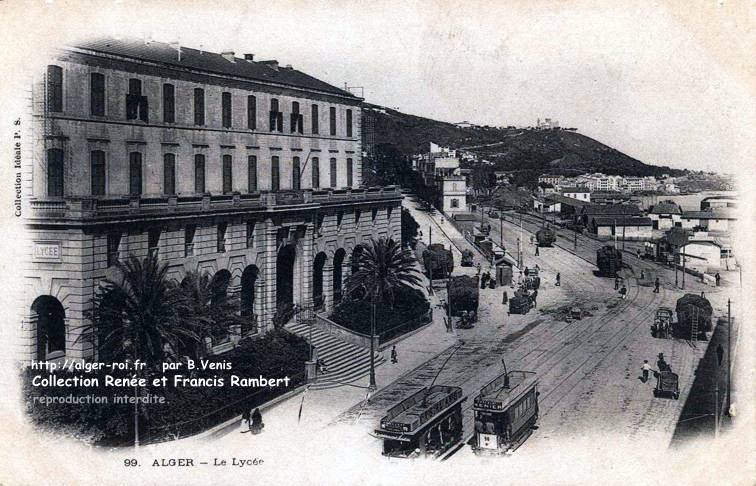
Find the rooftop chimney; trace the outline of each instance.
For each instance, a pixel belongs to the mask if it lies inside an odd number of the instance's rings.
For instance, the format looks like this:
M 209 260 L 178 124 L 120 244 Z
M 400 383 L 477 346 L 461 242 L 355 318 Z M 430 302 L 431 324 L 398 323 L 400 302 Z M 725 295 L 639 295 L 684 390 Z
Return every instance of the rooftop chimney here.
M 278 61 L 276 60 L 269 60 L 265 61 L 261 61 L 262 64 L 264 64 L 268 66 L 272 69 L 276 71 L 278 71 Z
M 250 53 L 245 53 L 244 55 L 244 59 L 251 62 L 252 61 L 254 60 L 254 54 Z
M 224 58 L 230 62 L 235 62 L 234 51 L 223 51 L 221 54 Z

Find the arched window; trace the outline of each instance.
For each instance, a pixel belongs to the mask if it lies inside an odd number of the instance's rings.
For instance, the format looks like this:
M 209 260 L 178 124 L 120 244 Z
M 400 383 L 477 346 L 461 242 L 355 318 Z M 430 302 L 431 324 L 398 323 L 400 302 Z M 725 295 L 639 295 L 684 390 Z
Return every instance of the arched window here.
M 301 186 L 300 177 L 300 157 L 293 157 L 292 176 L 292 189 L 296 190 L 300 190 Z
M 60 149 L 49 149 L 47 152 L 47 195 L 50 197 L 62 197 L 64 193 L 64 152 Z
M 232 193 L 233 188 L 233 177 L 232 156 L 227 154 L 222 156 L 222 190 L 224 194 Z
M 94 196 L 100 196 L 105 195 L 106 189 L 106 175 L 105 152 L 100 150 L 91 151 L 91 194 Z
M 316 189 L 320 187 L 320 175 L 319 162 L 319 158 L 315 157 L 312 160 L 312 187 Z
M 63 112 L 63 75 L 61 66 L 49 65 L 47 68 L 47 108 L 49 112 Z
M 205 156 L 202 154 L 195 154 L 194 168 L 195 188 L 195 193 L 205 193 Z
M 61 357 L 65 355 L 66 345 L 65 311 L 61 303 L 54 297 L 47 295 L 38 297 L 31 306 L 31 310 L 36 314 L 37 324 L 37 359 L 42 361 Z
M 132 196 L 137 196 L 142 194 L 142 154 L 139 152 L 131 152 L 129 155 L 130 160 L 129 171 L 129 194 Z
M 175 154 L 169 153 L 164 154 L 163 168 L 164 190 L 164 194 L 172 195 L 176 194 L 175 173 Z

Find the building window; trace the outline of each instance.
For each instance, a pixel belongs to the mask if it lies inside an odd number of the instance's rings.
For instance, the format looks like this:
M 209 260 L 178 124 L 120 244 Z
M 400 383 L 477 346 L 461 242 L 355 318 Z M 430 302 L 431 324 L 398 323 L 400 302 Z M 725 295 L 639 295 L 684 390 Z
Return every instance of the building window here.
M 232 193 L 233 188 L 233 176 L 232 155 L 223 155 L 222 160 L 222 189 L 224 194 Z
M 254 155 L 248 155 L 248 192 L 252 193 L 258 191 L 257 170 L 257 157 Z
M 231 93 L 227 92 L 222 92 L 222 126 L 225 128 L 232 128 L 232 102 Z
M 226 241 L 227 223 L 220 223 L 217 227 L 217 252 L 222 253 L 226 251 Z
M 300 106 L 298 102 L 292 102 L 292 112 L 290 116 L 290 129 L 291 133 L 303 133 L 303 116 L 300 112 Z
M 347 186 L 352 188 L 353 184 L 353 159 L 351 158 L 347 158 Z
M 454 208 L 458 208 L 459 206 L 459 200 L 455 198 L 451 199 L 451 207 Z
M 62 197 L 64 188 L 64 152 L 60 149 L 49 149 L 47 152 L 47 195 L 51 197 Z
M 129 155 L 130 162 L 129 169 L 129 194 L 132 196 L 136 196 L 141 195 L 142 191 L 142 154 L 139 152 L 131 152 Z
M 255 131 L 256 127 L 257 107 L 256 98 L 254 95 L 249 95 L 247 98 L 247 108 L 248 128 Z
M 346 133 L 347 137 L 351 137 L 353 136 L 352 115 L 352 110 L 347 108 L 346 113 Z
M 91 116 L 105 116 L 105 78 L 103 74 L 97 73 L 90 73 L 90 112 Z
M 296 190 L 300 190 L 301 188 L 300 158 L 298 157 L 293 157 L 292 178 L 292 189 Z
M 154 229 L 150 229 L 148 232 L 148 256 L 157 256 L 159 249 L 159 244 L 161 232 L 162 231 L 158 228 Z
M 316 189 L 320 187 L 320 178 L 319 159 L 316 157 L 312 159 L 312 187 Z
M 129 79 L 129 90 L 126 96 L 126 110 L 127 120 L 140 120 L 146 122 L 148 121 L 148 106 L 147 97 L 141 95 L 142 87 L 141 80 L 132 78 L 133 79 Z
M 331 158 L 330 161 L 330 186 L 333 188 L 337 187 L 337 163 L 336 158 Z
M 195 193 L 205 193 L 205 156 L 202 154 L 196 154 L 195 157 L 194 167 L 195 173 Z
M 112 233 L 107 235 L 107 266 L 109 267 L 113 266 L 117 264 L 119 260 L 119 250 L 121 238 L 121 233 Z
M 164 185 L 164 194 L 173 195 L 176 193 L 175 186 L 175 154 L 168 153 L 164 155 L 163 167 Z
M 276 191 L 280 190 L 280 176 L 279 169 L 280 171 L 279 162 L 279 156 L 273 156 L 271 162 L 271 190 Z
M 313 104 L 311 108 L 311 126 L 312 134 L 319 134 L 319 112 L 318 105 Z
M 61 67 L 53 65 L 49 65 L 47 68 L 47 94 L 48 112 L 63 112 L 63 76 Z
M 205 98 L 204 89 L 200 88 L 194 88 L 194 124 L 198 126 L 203 126 L 205 123 Z
M 246 247 L 251 249 L 254 245 L 254 239 L 255 221 L 248 221 L 246 224 Z
M 269 121 L 270 131 L 274 131 L 283 132 L 283 113 L 279 109 L 279 100 L 275 98 L 272 98 L 270 104 Z
M 163 119 L 164 123 L 175 123 L 175 87 L 171 84 L 163 84 Z
M 331 136 L 335 136 L 337 134 L 336 123 L 336 108 L 334 107 L 330 107 L 329 112 L 330 134 Z
M 196 226 L 190 225 L 185 228 L 184 237 L 185 235 L 184 252 L 186 257 L 194 255 L 194 239 L 196 231 Z
M 106 183 L 105 178 L 106 176 L 105 155 L 104 151 L 99 150 L 91 151 L 91 194 L 94 196 L 101 196 L 105 195 L 105 185 Z

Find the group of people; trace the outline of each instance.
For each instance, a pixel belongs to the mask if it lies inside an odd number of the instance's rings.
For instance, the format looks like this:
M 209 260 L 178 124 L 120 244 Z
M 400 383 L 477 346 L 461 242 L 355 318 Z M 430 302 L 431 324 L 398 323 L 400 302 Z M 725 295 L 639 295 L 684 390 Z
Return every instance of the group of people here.
M 264 424 L 262 421 L 262 416 L 259 408 L 255 408 L 253 412 L 249 409 L 245 408 L 244 412 L 242 413 L 241 430 L 242 433 L 249 432 L 256 434 L 262 431 Z

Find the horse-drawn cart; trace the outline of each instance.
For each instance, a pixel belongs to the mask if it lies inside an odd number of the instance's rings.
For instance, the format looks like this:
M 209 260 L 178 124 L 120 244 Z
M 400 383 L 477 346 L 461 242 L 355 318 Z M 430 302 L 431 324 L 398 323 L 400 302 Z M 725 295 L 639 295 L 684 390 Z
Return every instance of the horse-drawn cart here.
M 657 374 L 657 382 L 653 392 L 655 397 L 670 396 L 676 400 L 679 398 L 679 378 L 677 374 L 670 371 L 659 371 Z
M 670 331 L 673 320 L 673 313 L 672 309 L 665 307 L 660 307 L 656 312 L 654 322 L 651 327 L 652 336 L 660 338 L 666 338 L 670 337 Z

